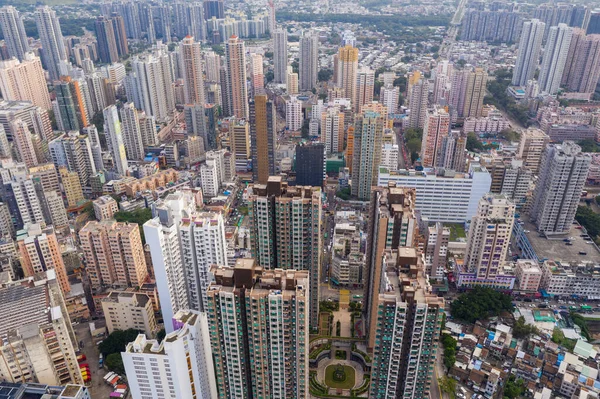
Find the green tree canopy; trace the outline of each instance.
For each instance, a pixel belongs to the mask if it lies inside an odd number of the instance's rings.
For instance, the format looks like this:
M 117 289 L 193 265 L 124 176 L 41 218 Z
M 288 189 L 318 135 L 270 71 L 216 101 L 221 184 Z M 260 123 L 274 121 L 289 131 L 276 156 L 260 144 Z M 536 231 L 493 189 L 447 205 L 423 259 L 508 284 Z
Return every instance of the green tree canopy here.
M 480 152 L 485 149 L 483 145 L 477 136 L 473 132 L 469 132 L 467 136 L 466 149 L 469 151 Z
M 125 374 L 125 370 L 122 358 L 121 353 L 112 353 L 106 357 L 105 363 L 104 363 L 108 370 L 114 372 L 118 374 L 123 375 Z
M 135 340 L 139 334 L 144 332 L 138 330 L 132 329 L 126 330 L 116 330 L 112 333 L 98 345 L 98 348 L 105 358 L 110 354 L 119 353 L 125 350 L 127 344 Z
M 511 297 L 505 294 L 489 288 L 482 288 L 478 287 L 468 292 L 460 295 L 451 303 L 451 315 L 455 318 L 471 323 L 498 315 L 501 311 L 512 311 L 513 307 Z

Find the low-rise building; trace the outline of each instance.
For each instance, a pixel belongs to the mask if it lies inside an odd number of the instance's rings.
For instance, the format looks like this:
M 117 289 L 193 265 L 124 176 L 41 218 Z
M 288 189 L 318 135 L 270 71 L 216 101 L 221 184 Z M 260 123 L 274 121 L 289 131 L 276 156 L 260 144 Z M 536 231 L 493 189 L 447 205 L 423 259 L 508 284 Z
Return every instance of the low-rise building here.
M 545 260 L 542 266 L 542 277 L 540 287 L 546 291 L 549 295 L 557 295 L 586 297 L 590 299 L 600 299 L 600 265 L 594 264 L 578 264 L 572 265 L 550 260 Z
M 526 292 L 537 292 L 542 278 L 542 271 L 537 262 L 533 260 L 523 259 L 518 259 L 515 265 L 515 274 L 518 285 L 518 290 Z
M 118 204 L 116 200 L 109 195 L 105 195 L 93 201 L 93 207 L 96 219 L 100 221 L 113 218 L 115 212 L 118 212 Z
M 112 291 L 107 297 L 102 300 L 102 307 L 104 315 L 106 319 L 106 324 L 109 334 L 116 330 L 121 330 L 134 329 L 144 331 L 147 336 L 154 336 L 158 330 L 153 308 L 152 303 L 148 295 L 139 293 Z

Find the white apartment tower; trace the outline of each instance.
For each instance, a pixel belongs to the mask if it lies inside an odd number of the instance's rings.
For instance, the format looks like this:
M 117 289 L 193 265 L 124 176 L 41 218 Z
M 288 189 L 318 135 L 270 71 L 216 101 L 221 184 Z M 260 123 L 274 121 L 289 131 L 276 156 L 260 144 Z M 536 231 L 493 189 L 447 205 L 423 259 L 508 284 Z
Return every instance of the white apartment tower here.
M 297 131 L 301 129 L 303 124 L 302 103 L 296 96 L 292 96 L 286 103 L 286 126 L 289 130 L 293 131 Z
M 542 158 L 539 175 L 534 192 L 533 205 L 530 214 L 532 220 L 537 227 L 538 231 L 547 235 L 565 233 L 571 228 L 591 163 L 591 154 L 581 152 L 581 147 L 570 141 L 566 141 L 561 144 L 555 144 L 547 146 Z
M 47 6 L 41 6 L 36 9 L 35 14 L 36 24 L 43 50 L 42 54 L 45 60 L 44 63 L 49 72 L 50 80 L 58 80 L 60 76 L 66 74 L 61 70 L 68 61 L 68 57 L 63 36 L 61 30 L 59 20 L 54 10 Z
M 320 115 L 321 119 L 321 139 L 325 144 L 326 153 L 338 153 L 343 150 L 344 136 L 344 113 L 340 111 L 338 107 L 330 107 Z M 314 104 L 313 111 L 315 107 L 321 108 Z
M 31 101 L 33 105 L 38 106 L 46 110 L 51 109 L 51 104 L 43 68 L 40 58 L 29 52 L 24 54 L 20 61 L 15 58 L 4 61 L 0 61 L 0 89 L 3 99 L 9 101 Z
M 358 71 L 356 82 L 356 89 L 355 91 L 356 95 L 353 101 L 355 112 L 361 112 L 364 105 L 369 104 L 373 101 L 375 76 L 374 71 L 368 68 L 363 68 Z
M 193 37 L 189 36 L 183 39 L 179 48 L 180 52 L 181 72 L 184 82 L 184 94 L 186 104 L 205 104 L 204 79 L 203 75 L 202 60 L 201 43 L 194 41 Z
M 190 191 L 179 191 L 169 195 L 163 200 L 155 203 L 153 210 L 154 218 L 146 222 L 143 226 L 147 244 L 149 244 L 154 272 L 158 291 L 165 328 L 168 334 L 175 330 L 171 321 L 174 315 L 180 310 L 189 309 L 189 305 L 182 254 L 182 249 L 180 245 L 179 228 L 182 217 L 188 217 L 195 212 L 196 204 L 194 194 Z
M 501 274 L 501 270 L 505 263 L 515 216 L 515 205 L 502 194 L 488 194 L 479 201 L 477 213 L 472 219 L 468 234 L 465 261 L 466 268 L 475 274 L 475 280 L 494 280 L 497 275 Z
M 137 160 L 139 161 L 144 159 L 144 147 L 141 132 L 140 123 L 137 110 L 132 102 L 130 102 L 125 104 L 120 111 L 123 141 L 126 149 L 127 159 L 132 160 Z
M 274 72 L 274 83 L 283 84 L 287 83 L 288 50 L 287 35 L 287 30 L 279 28 L 272 33 L 273 41 L 273 50 Z
M 104 129 L 107 140 L 108 147 L 113 159 L 113 164 L 116 170 L 121 176 L 125 176 L 128 168 L 125 146 L 121 129 L 121 124 L 119 120 L 117 109 L 115 105 L 111 105 L 103 110 L 104 120 Z
M 209 268 L 213 265 L 227 265 L 227 253 L 224 222 L 221 213 L 201 212 L 182 218 L 179 227 L 183 266 L 185 270 L 190 310 L 206 311 L 206 295 L 208 287 L 213 278 Z
M 560 86 L 561 81 L 566 62 L 573 33 L 573 29 L 562 22 L 556 26 L 550 27 L 549 34 L 544 53 L 538 81 L 541 91 L 552 95 L 556 94 Z M 575 60 L 569 60 L 570 63 Z
M 305 32 L 300 39 L 299 48 L 299 91 L 307 91 L 312 90 L 312 88 L 316 86 L 318 73 L 318 48 L 319 44 L 317 35 L 311 32 Z
M 22 18 L 18 10 L 12 6 L 5 6 L 0 9 L 0 24 L 9 55 L 11 57 L 15 57 L 19 60 L 23 60 L 25 55 L 30 49 Z
M 525 86 L 528 80 L 533 78 L 535 70 L 538 65 L 539 57 L 546 24 L 536 19 L 524 22 L 521 35 L 516 62 L 513 72 L 512 85 L 517 86 Z
M 134 399 L 188 399 L 192 398 L 213 399 L 218 399 L 213 362 L 210 350 L 210 336 L 206 314 L 188 310 L 180 310 L 173 319 L 178 329 L 167 334 L 162 342 L 148 339 L 144 334 L 139 334 L 135 341 L 128 344 L 122 355 L 130 390 Z

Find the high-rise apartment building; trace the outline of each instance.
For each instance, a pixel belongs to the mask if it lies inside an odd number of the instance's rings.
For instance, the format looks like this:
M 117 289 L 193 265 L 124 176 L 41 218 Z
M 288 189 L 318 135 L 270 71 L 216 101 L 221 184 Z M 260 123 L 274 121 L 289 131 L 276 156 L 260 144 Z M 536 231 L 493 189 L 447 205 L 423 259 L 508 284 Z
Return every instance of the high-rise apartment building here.
M 353 102 L 357 100 L 357 95 L 356 91 L 358 86 L 357 82 L 358 72 L 358 61 L 359 49 L 349 45 L 347 45 L 338 49 L 337 68 L 337 86 L 343 89 L 345 97 L 351 99 Z M 355 104 L 353 104 L 355 109 L 360 108 Z
M 42 207 L 45 214 L 44 218 L 56 228 L 54 229 L 61 230 L 69 226 L 69 222 L 62 196 L 60 195 L 60 191 L 44 191 L 43 194 Z
M 540 165 L 542 158 L 542 156 L 550 140 L 549 136 L 545 134 L 542 130 L 534 128 L 529 128 L 522 132 L 517 155 L 519 156 L 517 157 L 523 160 L 523 166 L 532 170 L 535 176 L 540 170 Z
M 373 326 L 376 336 L 374 343 L 373 361 L 369 397 L 375 399 L 398 398 L 427 398 L 435 375 L 432 371 L 435 362 L 444 309 L 444 300 L 433 293 L 419 257 L 415 248 L 400 248 L 396 250 L 385 250 L 382 256 L 383 269 L 381 283 L 373 294 L 376 299 L 376 311 L 378 315 Z
M 421 150 L 421 158 L 423 167 L 435 167 L 442 166 L 444 161 L 443 144 L 444 140 L 448 135 L 450 131 L 450 115 L 446 112 L 444 108 L 438 108 L 428 112 L 424 123 Z
M 127 157 L 128 160 L 143 160 L 145 156 L 144 147 L 138 113 L 133 103 L 129 102 L 129 103 L 124 104 L 120 111 L 123 143 L 124 143 Z
M 287 84 L 288 55 L 288 49 L 287 30 L 279 28 L 274 30 L 272 33 L 273 41 L 273 51 L 274 73 L 274 83 L 283 84 Z
M 337 107 L 330 107 L 321 114 L 321 137 L 325 144 L 327 153 L 338 153 L 344 150 L 344 120 L 345 114 Z
M 160 343 L 156 340 L 149 339 L 143 334 L 138 335 L 135 341 L 128 344 L 122 355 L 130 390 L 134 399 L 149 399 L 159 397 L 178 399 L 194 398 L 217 399 L 218 395 L 215 380 L 213 360 L 210 351 L 210 336 L 206 314 L 183 309 L 176 314 L 173 321 L 176 326 L 176 330 L 168 333 Z
M 37 28 L 42 46 L 42 55 L 44 59 L 44 64 L 49 73 L 51 81 L 59 79 L 61 75 L 66 75 L 62 70 L 67 62 L 68 58 L 67 52 L 65 47 L 64 40 L 61 30 L 59 20 L 55 11 L 48 6 L 39 6 L 34 13 Z
M 173 79 L 172 72 L 173 70 L 171 58 L 168 52 L 161 48 L 150 54 L 146 54 L 136 57 L 132 61 L 132 71 L 128 76 L 125 83 L 128 100 L 133 101 L 137 109 L 142 110 L 149 116 L 154 116 L 157 120 L 162 121 L 167 120 L 172 111 L 175 109 L 175 102 L 172 87 Z
M 63 260 L 60 246 L 52 227 L 43 228 L 38 224 L 27 224 L 23 230 L 18 231 L 16 239 L 22 266 L 25 277 L 30 277 L 48 270 L 54 270 L 63 295 L 66 296 L 71 290 L 71 286 L 68 280 L 67 273 Z
M 230 124 L 230 147 L 234 152 L 236 159 L 236 163 L 240 166 L 245 166 L 251 157 L 250 127 L 250 125 L 245 119 L 237 119 Z
M 367 346 L 370 350 L 374 349 L 377 324 L 378 293 L 383 271 L 383 254 L 385 249 L 397 249 L 401 247 L 415 247 L 417 238 L 417 219 L 415 213 L 416 189 L 396 187 L 392 184 L 388 187 L 378 187 L 372 191 L 370 196 L 369 221 L 367 234 L 368 240 L 366 249 L 364 310 L 365 314 L 367 336 L 368 338 Z
M 430 278 L 436 279 L 440 279 L 444 277 L 448 252 L 448 244 L 450 236 L 450 228 L 444 227 L 442 223 L 438 222 L 434 226 L 428 226 L 426 231 L 425 260 L 425 271 Z
M 202 2 L 177 2 L 173 4 L 174 23 L 175 33 L 178 38 L 182 39 L 189 35 L 193 37 L 198 41 L 203 41 L 207 39 L 205 19 L 209 19 L 210 17 L 205 16 L 205 7 Z M 221 13 L 223 5 L 221 1 Z M 224 18 L 222 16 L 216 18 Z
M 251 147 L 253 178 L 254 182 L 265 184 L 271 175 L 275 175 L 275 157 L 276 135 L 276 112 L 274 104 L 268 100 L 267 95 L 257 95 L 250 104 L 250 125 Z
M 284 270 L 267 270 L 257 265 L 254 259 L 238 259 L 234 268 L 214 266 L 212 270 L 216 281 L 208 288 L 208 319 L 212 351 L 215 363 L 217 389 L 222 396 L 241 399 L 254 398 L 300 399 L 308 396 L 308 375 L 309 329 L 308 310 L 311 306 L 308 271 Z
M 184 83 L 184 92 L 186 104 L 199 104 L 203 106 L 205 102 L 204 82 L 202 64 L 202 60 L 201 43 L 195 41 L 193 37 L 187 36 L 183 40 L 179 47 L 180 51 L 181 67 Z
M 466 153 L 465 155 L 466 147 L 467 135 L 463 133 L 451 130 L 448 136 L 444 137 L 442 143 L 442 151 L 443 157 L 442 168 L 449 169 L 464 173 L 466 170 Z
M 266 185 L 256 183 L 252 188 L 249 199 L 250 234 L 252 245 L 252 255 L 260 266 L 270 269 L 282 269 L 309 270 L 311 284 L 310 291 L 311 295 L 310 318 L 311 327 L 316 327 L 318 319 L 318 292 L 321 263 L 322 244 L 321 237 L 321 190 L 317 187 L 309 187 L 301 186 L 289 187 L 282 180 L 281 176 L 270 176 Z
M 561 84 L 571 91 L 582 93 L 593 93 L 595 90 L 595 85 L 600 77 L 600 35 L 585 35 L 585 31 L 581 29 L 574 29 L 565 65 Z
M 483 101 L 486 91 L 487 80 L 488 76 L 484 69 L 476 67 L 474 71 L 469 71 L 466 81 L 464 104 L 462 112 L 459 116 L 465 117 L 480 117 L 483 106 Z
M 565 66 L 573 32 L 573 29 L 562 23 L 557 26 L 550 27 L 548 39 L 544 50 L 543 61 L 540 70 L 538 81 L 540 89 L 543 93 L 554 95 L 559 89 Z
M 566 141 L 561 144 L 548 145 L 545 150 L 540 164 L 539 177 L 536 183 L 530 215 L 539 232 L 548 235 L 566 233 L 571 228 L 591 163 L 591 154 L 581 152 L 581 147 L 570 141 Z
M 524 22 L 520 42 L 518 48 L 518 53 L 515 66 L 513 70 L 512 85 L 517 86 L 525 86 L 528 80 L 532 79 L 535 71 L 538 65 L 540 52 L 546 24 L 537 19 Z
M 388 114 L 393 114 L 397 113 L 400 93 L 400 90 L 398 86 L 394 87 L 395 86 L 387 86 L 381 87 L 380 92 L 380 102 L 388 108 Z
M 106 220 L 101 222 L 92 221 L 87 223 L 78 233 L 86 262 L 86 269 L 91 281 L 93 290 L 98 290 L 105 286 L 139 287 L 144 283 L 148 274 L 138 225 L 134 223 L 119 223 L 113 220 Z
M 502 268 L 505 264 L 515 217 L 515 205 L 503 195 L 490 193 L 482 198 L 479 202 L 477 213 L 472 219 L 467 236 L 467 244 L 464 264 L 468 273 L 473 275 L 468 278 L 461 278 L 461 285 L 469 286 L 480 285 L 487 285 L 493 287 L 497 276 L 502 274 Z
M 263 56 L 257 53 L 253 53 L 250 55 L 251 73 L 252 91 L 253 95 L 264 94 L 264 85 L 265 81 L 264 70 L 264 63 Z
M 38 106 L 46 110 L 50 109 L 51 105 L 41 60 L 32 53 L 26 53 L 19 59 L 13 58 L 6 61 L 0 61 L 0 89 L 3 99 L 7 101 L 30 101 L 33 105 Z M 0 16 L 2 15 L 0 8 Z
M 356 83 L 355 96 L 353 102 L 355 112 L 362 112 L 363 106 L 369 104 L 373 102 L 374 88 L 375 80 L 375 76 L 374 71 L 368 68 L 363 68 L 358 71 Z
M 101 62 L 110 64 L 118 61 L 119 55 L 112 21 L 104 16 L 98 16 L 95 22 L 95 25 L 98 49 L 98 55 L 101 61 Z
M 293 71 L 288 69 L 287 76 L 287 93 L 291 95 L 296 94 L 298 94 L 299 86 L 298 77 L 298 73 L 293 72 Z
M 73 172 L 69 171 L 66 167 L 59 167 L 59 174 L 65 196 L 67 200 L 68 207 L 76 207 L 85 201 L 84 197 L 81 183 L 77 172 Z
M 189 308 L 194 310 L 207 312 L 207 289 L 212 279 L 210 269 L 211 265 L 227 265 L 227 246 L 225 238 L 225 225 L 221 213 L 205 212 L 199 212 L 188 216 L 183 215 L 178 227 L 179 231 L 182 254 L 182 260 L 185 276 Z
M 387 110 L 382 104 L 375 104 L 371 109 L 363 109 L 363 112 L 355 117 L 354 124 L 354 151 L 352 164 L 359 167 L 353 167 L 352 186 L 352 194 L 362 200 L 370 199 L 371 187 L 377 185 L 378 168 L 381 160 L 381 152 L 383 135 L 383 131 L 387 124 Z
M 9 122 L 13 139 L 13 141 L 16 145 L 18 159 L 29 167 L 37 166 L 39 162 L 37 157 L 31 132 L 30 132 L 26 122 L 20 119 L 17 119 Z
M 114 33 L 115 40 L 118 56 L 126 56 L 129 52 L 127 39 L 124 21 L 123 17 L 117 13 L 113 12 L 110 16 L 110 21 L 112 25 L 112 29 Z M 170 40 L 165 41 L 169 42 Z
M 54 82 L 54 87 L 56 95 L 56 101 L 58 106 L 59 112 L 57 116 L 60 120 L 65 131 L 78 131 L 83 127 L 89 125 L 91 116 L 89 113 L 88 102 L 89 96 L 86 96 L 87 88 L 87 83 L 82 80 L 74 80 L 67 76 L 63 76 L 60 80 Z M 85 83 L 86 87 L 82 87 Z
M 424 126 L 428 103 L 429 85 L 426 79 L 420 79 L 409 89 L 410 95 L 408 102 L 410 112 L 409 115 L 408 127 L 413 128 L 421 128 Z
M 26 54 L 30 49 L 22 17 L 17 9 L 12 6 L 8 5 L 0 8 L 0 25 L 9 55 L 10 57 L 14 57 L 20 60 L 24 59 Z
M 325 170 L 325 146 L 323 143 L 311 142 L 298 144 L 296 147 L 296 163 L 295 167 L 296 173 L 296 184 L 302 186 L 311 186 L 322 187 L 324 181 L 326 177 Z
M 7 382 L 34 382 L 53 385 L 84 384 L 75 353 L 77 342 L 60 287 L 57 281 L 55 270 L 48 270 L 45 276 L 39 276 L 37 281 L 17 281 L 0 289 L 0 335 L 5 338 L 0 349 L 0 373 Z
M 184 191 L 179 191 L 169 195 L 163 200 L 157 202 L 154 206 L 154 218 L 144 224 L 144 230 L 146 241 L 149 245 L 152 258 L 152 263 L 158 291 L 165 328 L 168 333 L 174 330 L 171 320 L 178 311 L 190 308 L 188 298 L 185 272 L 179 231 L 181 219 L 194 213 L 196 206 L 193 193 Z
M 20 229 L 27 224 L 32 224 L 36 223 L 45 227 L 46 223 L 43 212 L 34 182 L 27 174 L 27 168 L 25 164 L 16 164 L 12 163 L 6 168 L 0 176 L 2 180 L 2 186 L 1 191 L 3 199 L 8 205 L 10 210 L 10 214 L 13 216 L 16 228 Z
M 286 128 L 292 131 L 299 131 L 302 127 L 303 122 L 302 103 L 296 96 L 291 96 L 289 100 L 286 101 Z
M 90 186 L 90 177 L 94 175 L 97 171 L 96 164 L 94 157 L 94 150 L 98 149 L 92 147 L 89 137 L 85 135 L 79 135 L 78 132 L 68 132 L 57 137 L 48 144 L 51 160 L 57 168 L 65 167 L 71 172 L 77 173 L 82 187 Z
M 115 169 L 121 176 L 125 176 L 128 168 L 126 152 L 117 109 L 116 105 L 111 105 L 103 110 L 104 120 L 104 131 L 107 139 L 108 149 L 112 156 Z
M 244 42 L 240 40 L 237 36 L 233 35 L 228 40 L 225 47 L 226 51 L 225 55 L 226 71 L 226 91 L 227 103 L 229 107 L 227 114 L 239 118 L 248 118 L 249 116 L 247 87 L 246 86 L 246 70 L 245 47 Z
M 309 91 L 316 86 L 318 73 L 318 48 L 319 44 L 317 35 L 311 32 L 305 32 L 300 39 L 299 48 L 299 91 Z

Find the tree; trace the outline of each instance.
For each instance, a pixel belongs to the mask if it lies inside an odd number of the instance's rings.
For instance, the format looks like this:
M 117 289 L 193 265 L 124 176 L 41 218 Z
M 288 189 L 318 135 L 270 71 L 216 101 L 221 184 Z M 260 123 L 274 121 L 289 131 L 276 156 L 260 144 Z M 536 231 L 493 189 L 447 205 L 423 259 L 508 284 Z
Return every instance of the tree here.
M 501 131 L 498 134 L 506 140 L 512 142 L 521 140 L 520 139 L 520 134 L 517 132 L 511 129 L 505 129 Z
M 483 144 L 480 141 L 477 136 L 473 132 L 469 132 L 467 136 L 466 150 L 471 151 L 479 152 L 483 150 L 484 148 Z
M 299 63 L 298 59 L 295 59 L 291 64 L 293 72 L 295 73 L 299 73 Z
M 333 75 L 333 71 L 330 69 L 321 69 L 318 73 L 318 81 L 321 82 L 325 82 L 329 81 L 332 77 Z
M 267 58 L 272 59 L 274 54 L 273 52 L 269 51 L 268 51 L 264 53 L 265 58 Z
M 599 149 L 594 139 L 586 139 L 578 142 L 578 145 L 582 148 L 582 152 L 594 153 L 599 151 Z
M 405 76 L 400 76 L 393 81 L 393 86 L 398 87 L 400 88 L 400 92 L 402 92 L 406 91 L 407 85 L 407 80 Z
M 516 338 L 523 338 L 532 334 L 537 334 L 538 332 L 537 328 L 533 325 L 526 324 L 523 315 L 515 322 L 513 329 L 513 336 Z
M 514 399 L 522 396 L 525 392 L 526 388 L 523 380 L 518 378 L 518 381 L 514 375 L 510 375 L 504 387 L 504 391 L 503 393 L 504 397 L 510 399 Z
M 127 344 L 135 340 L 139 334 L 144 332 L 134 329 L 129 329 L 124 331 L 122 330 L 116 330 L 112 333 L 98 345 L 98 348 L 105 358 L 109 355 L 115 353 L 119 353 L 125 350 Z
M 470 323 L 490 317 L 496 316 L 503 311 L 512 311 L 513 307 L 511 297 L 505 294 L 489 288 L 484 288 L 478 287 L 468 292 L 460 295 L 451 303 L 451 313 L 453 317 Z
M 211 46 L 212 50 L 217 54 L 221 56 L 223 56 L 225 55 L 225 51 L 223 46 L 215 44 Z
M 595 238 L 600 234 L 600 215 L 594 212 L 590 207 L 584 206 L 579 206 L 576 213 L 575 218 L 586 230 L 590 237 Z
M 438 378 L 438 380 L 439 386 L 441 391 L 448 394 L 451 398 L 455 397 L 457 382 L 454 378 L 451 378 L 447 376 L 442 376 L 444 377 Z
M 273 81 L 274 79 L 274 72 L 270 70 L 266 72 L 265 77 L 266 82 L 269 83 Z
M 108 355 L 104 363 L 108 370 L 116 373 L 120 375 L 124 375 L 125 371 L 123 362 L 122 357 L 120 353 L 113 353 L 109 355 Z
M 94 124 L 97 129 L 99 133 L 103 132 L 103 127 L 104 129 L 103 123 L 104 125 L 104 119 L 103 112 L 97 112 L 92 118 L 91 122 Z
M 456 360 L 457 345 L 457 341 L 451 335 L 447 334 L 442 334 L 441 339 L 442 344 L 444 349 L 444 357 L 443 359 L 445 367 L 450 370 L 454 364 Z
M 156 339 L 160 342 L 165 338 L 166 334 L 166 330 L 164 328 L 160 330 L 159 330 L 156 336 Z

